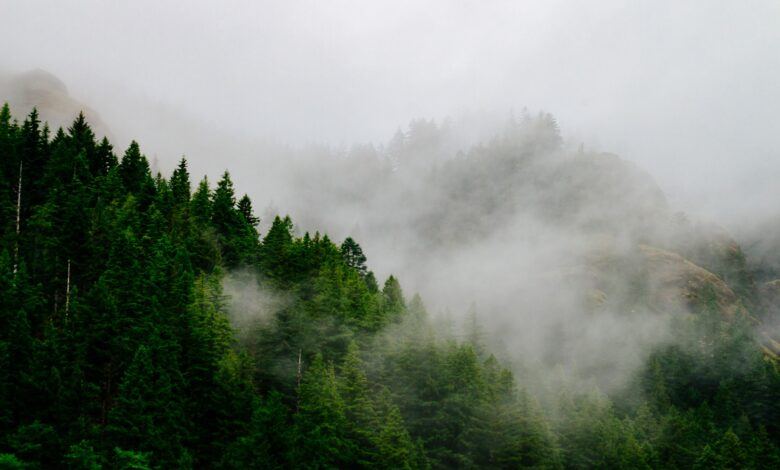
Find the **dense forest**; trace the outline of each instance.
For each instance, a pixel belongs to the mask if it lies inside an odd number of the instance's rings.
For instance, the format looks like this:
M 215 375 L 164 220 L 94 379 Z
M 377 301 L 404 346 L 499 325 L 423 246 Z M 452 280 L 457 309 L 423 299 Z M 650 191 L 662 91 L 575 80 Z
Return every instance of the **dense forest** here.
M 780 377 L 775 360 L 755 338 L 759 312 L 750 312 L 749 291 L 739 313 L 721 315 L 714 292 L 704 293 L 702 310 L 674 318 L 674 338 L 659 344 L 624 386 L 606 391 L 572 382 L 554 364 L 546 370 L 518 367 L 492 349 L 475 311 L 462 326 L 429 315 L 419 295 L 405 295 L 396 276 L 377 281 L 358 242 L 349 237 L 339 243 L 320 233 L 298 233 L 289 217 L 276 217 L 263 234 L 248 196 L 238 197 L 227 171 L 213 187 L 206 178 L 193 185 L 184 158 L 170 176 L 154 175 L 135 141 L 119 157 L 107 139 L 98 139 L 81 114 L 68 129 L 51 132 L 34 111 L 19 124 L 5 105 L 0 116 L 0 468 L 469 468 L 776 468 L 780 466 Z M 246 272 L 264 288 L 286 299 L 270 318 L 236 327 L 222 285 L 227 275 Z

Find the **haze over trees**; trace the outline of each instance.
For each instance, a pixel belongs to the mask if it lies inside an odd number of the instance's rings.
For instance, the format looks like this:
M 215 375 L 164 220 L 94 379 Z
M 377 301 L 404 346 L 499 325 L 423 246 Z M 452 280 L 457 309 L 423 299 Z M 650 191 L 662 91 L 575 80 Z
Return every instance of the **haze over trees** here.
M 780 466 L 780 376 L 771 326 L 775 321 L 738 246 L 677 217 L 649 182 L 611 156 L 565 156 L 553 116 L 543 114 L 514 121 L 492 142 L 442 164 L 433 182 L 419 191 L 391 195 L 409 203 L 425 194 L 450 203 L 415 219 L 419 239 L 428 242 L 411 248 L 421 262 L 478 245 L 501 227 L 513 226 L 512 209 L 589 240 L 616 233 L 632 242 L 588 260 L 592 284 L 575 292 L 590 294 L 575 318 L 563 316 L 572 303 L 534 303 L 555 321 L 549 324 L 514 323 L 545 335 L 545 347 L 501 344 L 485 332 L 492 324 L 475 307 L 462 326 L 450 317 L 430 315 L 421 297 L 403 290 L 403 280 L 391 275 L 379 280 L 357 238 L 332 241 L 324 232 L 300 233 L 289 217 L 275 216 L 260 231 L 252 200 L 237 191 L 227 170 L 215 183 L 192 180 L 184 158 L 170 176 L 153 174 L 140 145 L 134 142 L 124 152 L 98 137 L 80 114 L 68 129 L 49 130 L 34 111 L 19 123 L 6 106 L 0 111 L 0 466 L 5 468 L 774 468 Z M 648 344 L 646 352 L 615 382 L 604 370 L 604 364 L 572 353 L 579 339 L 557 320 L 572 318 L 577 326 L 616 321 L 622 334 L 626 325 L 646 326 L 645 317 L 670 315 L 671 333 Z M 388 147 L 389 165 L 358 164 L 364 176 L 361 185 L 421 167 L 423 157 L 441 151 L 442 130 L 431 122 L 417 121 Z M 249 273 L 251 281 L 283 300 L 260 320 L 244 323 L 239 333 L 232 321 L 236 312 L 222 285 L 232 273 Z M 554 296 L 548 285 L 529 278 L 526 290 L 536 290 L 536 296 Z M 357 160 L 323 163 L 338 171 Z M 479 283 L 478 262 L 465 275 Z M 330 193 L 320 173 L 324 200 L 339 198 Z M 615 312 L 641 323 L 619 323 Z M 676 219 L 675 231 L 658 227 Z M 631 199 L 620 185 L 632 186 Z

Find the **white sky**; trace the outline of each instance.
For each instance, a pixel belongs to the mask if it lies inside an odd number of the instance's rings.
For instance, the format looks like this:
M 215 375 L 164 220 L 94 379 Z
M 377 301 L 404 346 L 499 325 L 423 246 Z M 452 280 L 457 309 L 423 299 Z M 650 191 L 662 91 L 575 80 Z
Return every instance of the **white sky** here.
M 413 117 L 441 117 L 471 110 L 506 113 L 524 107 L 548 110 L 558 117 L 565 135 L 599 149 L 612 151 L 639 163 L 652 173 L 680 206 L 727 218 L 774 210 L 780 175 L 780 1 L 711 1 L 487 1 L 166 1 L 0 1 L 0 68 L 15 70 L 42 68 L 62 78 L 73 94 L 101 113 L 117 115 L 134 99 L 114 100 L 120 96 L 141 97 L 232 133 L 275 138 L 290 142 L 325 141 L 338 144 L 364 140 L 383 141 Z

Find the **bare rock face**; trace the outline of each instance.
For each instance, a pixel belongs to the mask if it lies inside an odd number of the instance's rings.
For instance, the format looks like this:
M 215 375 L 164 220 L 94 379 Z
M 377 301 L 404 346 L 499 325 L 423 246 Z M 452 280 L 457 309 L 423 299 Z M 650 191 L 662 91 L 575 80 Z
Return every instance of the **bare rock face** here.
M 741 304 L 734 292 L 721 278 L 709 271 L 693 263 L 676 253 L 645 245 L 640 245 L 639 250 L 643 257 L 647 269 L 649 282 L 655 299 L 659 308 L 667 308 L 671 310 L 688 309 L 694 311 L 710 309 L 715 311 L 729 319 L 738 313 Z
M 607 309 L 630 312 L 641 311 L 674 314 L 699 313 L 706 314 L 714 311 L 725 319 L 730 319 L 743 311 L 740 299 L 723 279 L 710 271 L 694 263 L 677 253 L 648 245 L 641 244 L 631 249 L 619 251 L 604 248 L 593 253 L 587 261 L 588 268 L 580 270 L 583 275 L 587 274 L 587 284 L 592 288 L 586 292 L 586 305 L 593 306 L 594 310 Z
M 780 326 L 780 278 L 763 283 L 758 289 L 758 294 L 761 305 L 763 317 L 760 339 L 764 350 L 767 355 L 775 360 L 780 361 Z
M 780 279 L 776 279 L 762 284 L 758 290 L 763 316 L 768 324 L 780 333 Z
M 608 243 L 605 238 L 601 243 L 592 245 L 592 250 L 575 264 L 550 270 L 543 278 L 553 285 L 566 285 L 570 291 L 579 293 L 574 303 L 590 313 L 609 312 L 622 315 L 685 315 L 689 314 L 716 315 L 727 321 L 739 315 L 746 315 L 749 309 L 744 308 L 743 301 L 721 277 L 676 252 L 648 245 L 619 246 L 615 239 Z M 777 290 L 780 296 L 780 281 Z
M 38 69 L 22 73 L 0 76 L 0 102 L 8 102 L 15 116 L 22 116 L 28 114 L 34 107 L 38 110 L 41 121 L 48 122 L 53 131 L 59 127 L 68 128 L 79 112 L 83 112 L 98 137 L 106 136 L 110 138 L 110 132 L 99 116 L 94 110 L 72 97 L 64 83 L 54 75 L 45 71 Z

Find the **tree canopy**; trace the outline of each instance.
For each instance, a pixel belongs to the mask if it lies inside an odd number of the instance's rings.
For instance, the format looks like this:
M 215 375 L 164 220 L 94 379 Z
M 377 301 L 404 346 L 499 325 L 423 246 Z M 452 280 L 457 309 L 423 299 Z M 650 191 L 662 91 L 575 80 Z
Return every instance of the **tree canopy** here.
M 290 217 L 276 216 L 262 235 L 248 195 L 238 199 L 228 171 L 213 186 L 205 176 L 193 190 L 184 157 L 169 178 L 153 174 L 139 144 L 133 141 L 120 159 L 107 139 L 98 140 L 82 114 L 66 129 L 51 134 L 34 111 L 19 124 L 5 105 L 0 111 L 0 466 L 7 468 L 519 468 L 775 468 L 780 466 L 780 373 L 753 340 L 749 319 L 726 321 L 714 314 L 682 319 L 675 329 L 681 340 L 655 348 L 631 383 L 617 392 L 573 390 L 565 380 L 541 385 L 489 349 L 475 310 L 471 312 L 463 336 L 436 327 L 419 296 L 407 297 L 398 278 L 391 275 L 380 286 L 359 243 L 350 237 L 338 244 L 320 233 L 298 233 Z M 237 335 L 223 285 L 228 274 L 248 271 L 257 285 L 285 298 L 268 317 Z M 558 145 L 557 126 L 551 116 L 542 116 L 551 145 Z M 428 128 L 420 122 L 408 140 L 421 147 Z

